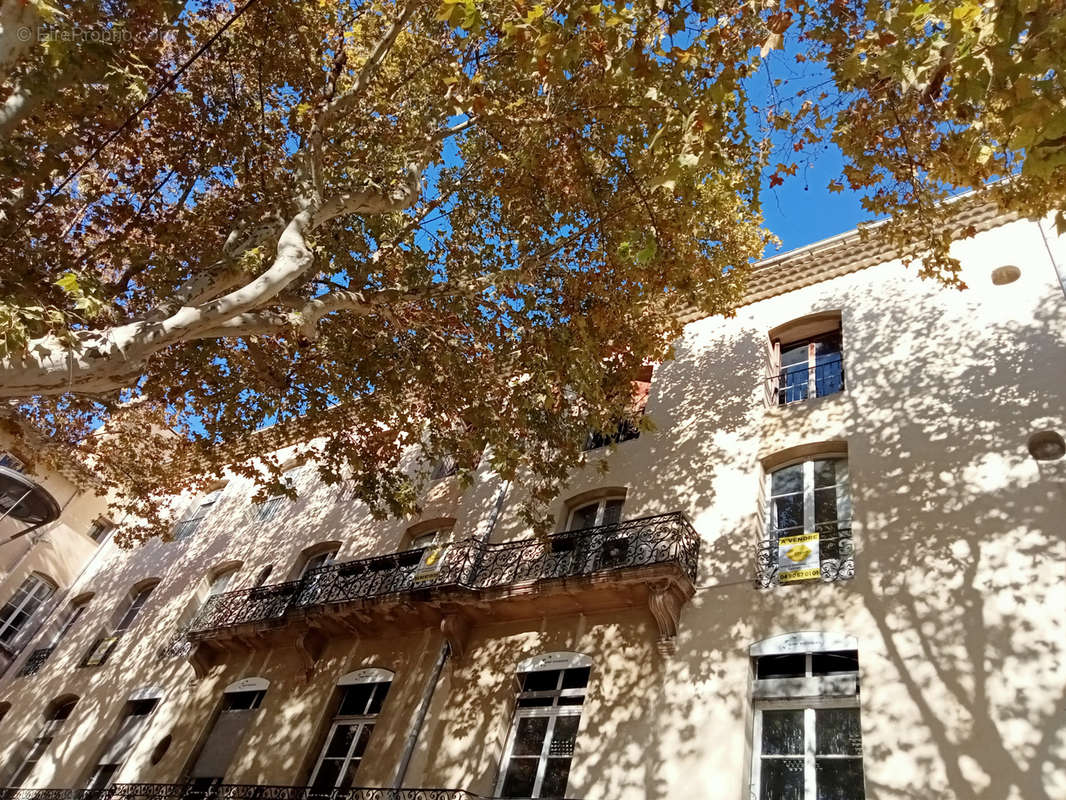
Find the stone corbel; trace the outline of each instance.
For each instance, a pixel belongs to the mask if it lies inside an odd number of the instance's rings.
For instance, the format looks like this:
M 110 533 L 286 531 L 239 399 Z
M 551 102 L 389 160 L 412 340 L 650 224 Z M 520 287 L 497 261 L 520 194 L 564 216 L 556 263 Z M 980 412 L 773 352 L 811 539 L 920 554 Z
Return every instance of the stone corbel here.
M 450 648 L 452 657 L 455 662 L 461 663 L 465 656 L 471 626 L 468 618 L 458 613 L 452 613 L 444 615 L 441 621 L 441 631 Z
M 326 639 L 317 627 L 309 626 L 296 637 L 295 644 L 296 651 L 301 661 L 306 676 L 309 680 L 314 671 L 315 665 L 321 657 L 326 645 Z
M 187 661 L 194 671 L 195 676 L 197 680 L 203 679 L 215 664 L 217 660 L 217 650 L 204 642 L 198 642 L 193 644 L 187 657 Z
M 671 582 L 662 582 L 650 585 L 648 601 L 649 607 L 659 629 L 658 649 L 665 657 L 676 653 L 676 639 L 681 609 L 688 597 L 677 585 Z

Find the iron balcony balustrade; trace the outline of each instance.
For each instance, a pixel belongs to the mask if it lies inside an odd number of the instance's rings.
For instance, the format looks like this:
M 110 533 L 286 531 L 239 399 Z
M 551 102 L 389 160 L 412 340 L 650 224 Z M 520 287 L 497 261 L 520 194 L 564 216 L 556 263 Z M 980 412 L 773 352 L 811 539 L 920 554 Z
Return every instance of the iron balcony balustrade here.
M 779 584 L 801 583 L 813 580 L 826 583 L 853 579 L 855 574 L 854 545 L 850 520 L 821 523 L 814 525 L 814 532 L 818 536 L 811 542 L 788 542 L 791 537 L 803 536 L 805 532 L 800 530 L 770 531 L 768 536 L 757 543 L 755 585 L 763 590 Z M 811 577 L 801 576 L 797 579 L 791 579 L 790 571 L 797 573 L 804 568 L 817 570 L 817 576 Z M 804 564 L 806 552 L 793 549 L 805 547 L 809 553 L 808 558 L 817 555 L 817 563 L 812 559 L 809 564 Z
M 699 536 L 681 511 L 537 538 L 498 543 L 467 539 L 444 545 L 435 564 L 428 564 L 421 549 L 328 565 L 310 572 L 300 580 L 225 593 L 210 598 L 189 627 L 189 639 L 197 643 L 239 635 L 236 630 L 257 636 L 299 620 L 311 621 L 332 616 L 348 619 L 342 630 L 384 621 L 387 630 L 395 630 L 398 614 L 427 623 L 438 621 L 452 609 L 460 613 L 465 623 L 487 620 L 534 618 L 543 614 L 614 609 L 647 603 L 660 626 L 662 636 L 672 640 L 680 607 L 692 595 L 699 550 Z
M 55 647 L 42 647 L 34 650 L 26 659 L 18 673 L 18 677 L 28 676 L 36 674 L 54 651 Z
M 498 799 L 460 789 L 436 788 L 406 788 L 360 787 L 333 789 L 321 789 L 310 787 L 222 784 L 208 787 L 185 784 L 141 784 L 115 784 L 103 789 L 26 789 L 0 788 L 0 800 L 496 800 Z

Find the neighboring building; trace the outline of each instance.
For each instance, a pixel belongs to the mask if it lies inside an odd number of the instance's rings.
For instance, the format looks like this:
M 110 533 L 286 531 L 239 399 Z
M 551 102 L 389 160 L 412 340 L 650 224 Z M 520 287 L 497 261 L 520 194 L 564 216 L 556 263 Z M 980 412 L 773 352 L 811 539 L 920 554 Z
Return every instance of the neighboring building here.
M 90 474 L 74 465 L 61 471 L 50 470 L 40 476 L 29 471 L 27 454 L 17 451 L 9 437 L 0 432 L 0 466 L 27 474 L 41 485 L 60 507 L 59 519 L 31 530 L 4 513 L 21 498 L 0 498 L 0 548 L 0 676 L 36 635 L 44 619 L 69 599 L 69 589 L 114 527 L 105 515 L 107 499 L 96 494 Z M 39 640 L 38 647 L 45 648 L 48 644 Z
M 352 798 L 572 797 L 590 800 L 1000 798 L 1066 798 L 1066 459 L 1066 302 L 1049 255 L 1066 264 L 1063 242 L 1044 239 L 1036 224 L 971 212 L 979 236 L 956 245 L 968 291 L 942 290 L 853 233 L 766 261 L 756 269 L 747 300 L 734 317 L 689 322 L 673 360 L 656 368 L 646 399 L 656 432 L 621 436 L 605 476 L 589 466 L 554 505 L 559 533 L 547 540 L 530 537 L 516 511 L 523 492 L 481 468 L 468 491 L 442 467 L 419 520 L 381 522 L 300 467 L 290 475 L 302 498 L 252 505 L 250 483 L 238 477 L 187 504 L 170 543 L 156 541 L 126 552 L 109 545 L 70 591 L 89 605 L 56 609 L 34 647 L 62 639 L 46 662 L 32 669 L 24 656 L 0 685 L 0 779 L 26 787 L 106 788 L 126 797 L 303 798 L 301 787 L 454 787 L 460 791 L 352 792 Z

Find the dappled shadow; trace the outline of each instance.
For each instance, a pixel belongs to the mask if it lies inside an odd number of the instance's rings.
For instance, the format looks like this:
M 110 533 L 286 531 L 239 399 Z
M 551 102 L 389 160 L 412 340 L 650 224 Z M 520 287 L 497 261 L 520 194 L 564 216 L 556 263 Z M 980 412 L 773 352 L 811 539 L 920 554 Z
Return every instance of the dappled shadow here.
M 750 643 L 781 633 L 808 629 L 858 636 L 867 797 L 1002 800 L 1058 797 L 1066 793 L 1066 580 L 1066 477 L 1053 466 L 1038 466 L 1025 450 L 1028 434 L 1043 428 L 1066 429 L 1066 309 L 1039 242 L 1018 222 L 959 245 L 971 291 L 946 292 L 894 264 L 868 269 L 742 308 L 733 320 L 709 319 L 688 326 L 673 361 L 657 369 L 647 410 L 659 428 L 606 452 L 608 475 L 590 465 L 576 474 L 554 510 L 562 516 L 568 498 L 609 485 L 625 487 L 627 518 L 681 510 L 702 537 L 697 592 L 684 609 L 674 655 L 659 653 L 657 625 L 642 602 L 610 610 L 474 626 L 460 656 L 447 662 L 405 783 L 493 793 L 514 707 L 518 661 L 547 651 L 575 651 L 594 662 L 567 794 L 590 799 L 747 798 L 751 758 Z M 238 560 L 242 565 L 231 589 L 249 586 L 264 565 L 275 564 L 272 583 L 286 578 L 302 550 L 319 541 L 341 541 L 340 561 L 401 549 L 409 521 L 378 522 L 327 487 L 303 487 L 301 500 L 268 522 L 257 521 L 245 488 L 234 482 L 206 527 L 181 543 L 152 542 L 130 553 L 115 553 L 83 579 L 94 606 L 36 677 L 5 681 L 0 698 L 16 706 L 0 724 L 0 742 L 26 741 L 48 700 L 68 692 L 82 698 L 33 779 L 36 785 L 72 786 L 83 780 L 133 688 L 159 685 L 167 694 L 121 778 L 175 782 L 192 761 L 228 683 L 260 675 L 271 685 L 226 781 L 298 784 L 307 780 L 335 702 L 336 678 L 359 666 L 384 666 L 397 672 L 358 778 L 367 785 L 389 785 L 443 638 L 435 624 L 405 627 L 373 640 L 332 629 L 318 662 L 308 665 L 294 642 L 237 645 L 200 681 L 184 661 L 157 655 L 195 611 L 193 592 L 214 566 Z M 857 573 L 852 581 L 754 589 L 755 547 L 763 459 L 795 446 L 846 441 L 853 499 Z M 764 340 L 769 329 L 807 313 L 841 309 L 848 388 L 841 394 L 780 408 L 764 407 Z M 477 536 L 490 528 L 500 483 L 482 471 L 466 493 L 450 478 L 433 487 L 423 518 L 454 518 L 456 536 Z M 139 620 L 102 668 L 74 667 L 130 586 L 150 575 L 162 579 Z M 528 536 L 519 514 L 520 480 L 509 491 L 493 540 Z M 1006 255 L 1023 267 L 1019 282 L 994 288 L 987 277 Z M 152 749 L 169 733 L 173 744 L 152 763 Z

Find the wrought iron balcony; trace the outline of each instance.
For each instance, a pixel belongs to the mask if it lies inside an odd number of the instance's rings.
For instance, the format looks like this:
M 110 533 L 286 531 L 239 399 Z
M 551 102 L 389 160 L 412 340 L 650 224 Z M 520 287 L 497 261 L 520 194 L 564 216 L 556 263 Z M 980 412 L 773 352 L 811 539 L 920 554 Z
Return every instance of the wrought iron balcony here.
M 514 600 L 531 586 L 542 599 L 550 585 L 564 586 L 572 601 L 581 588 L 595 591 L 595 586 L 608 581 L 615 589 L 628 583 L 635 587 L 633 596 L 611 602 L 633 605 L 637 592 L 672 595 L 666 602 L 671 616 L 690 595 L 697 568 L 699 537 L 683 513 L 675 512 L 537 538 L 490 544 L 472 538 L 444 545 L 435 562 L 428 565 L 422 549 L 327 565 L 296 581 L 225 593 L 211 598 L 190 625 L 189 637 L 195 641 L 213 638 L 236 626 L 259 632 L 324 613 L 343 614 L 345 607 L 393 604 L 408 607 L 420 600 L 432 600 L 438 608 L 445 600 L 461 605 L 473 600 Z M 513 609 L 494 618 L 521 618 L 524 612 Z M 592 601 L 576 609 L 598 606 Z
M 850 521 L 818 523 L 813 533 L 771 531 L 768 537 L 758 543 L 756 559 L 756 584 L 758 588 L 768 588 L 775 585 L 811 581 L 832 582 L 852 579 L 855 574 L 854 546 Z M 799 540 L 813 536 L 809 542 Z
M 19 677 L 36 674 L 54 651 L 55 647 L 45 647 L 34 650 L 28 657 L 18 673 Z
M 318 789 L 311 787 L 225 784 L 207 787 L 184 784 L 142 784 L 116 784 L 104 789 L 26 789 L 0 788 L 0 800 L 496 800 L 490 797 L 459 789 L 435 788 L 409 788 L 357 787 L 342 789 Z

